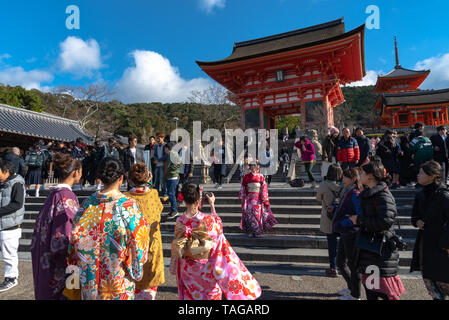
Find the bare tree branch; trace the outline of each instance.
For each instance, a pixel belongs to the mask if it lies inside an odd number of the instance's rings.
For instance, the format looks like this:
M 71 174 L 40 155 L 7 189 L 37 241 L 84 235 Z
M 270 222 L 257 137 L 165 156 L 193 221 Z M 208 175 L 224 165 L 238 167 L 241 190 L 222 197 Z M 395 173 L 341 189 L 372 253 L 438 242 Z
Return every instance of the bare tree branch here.
M 84 129 L 92 120 L 94 114 L 98 112 L 101 104 L 106 103 L 113 93 L 109 88 L 107 84 L 89 84 L 87 83 L 84 85 L 75 86 L 69 85 L 57 87 L 54 91 L 58 98 L 58 102 L 64 106 L 63 116 L 65 116 L 67 109 L 70 108 L 76 107 L 76 117 L 80 124 L 81 129 Z

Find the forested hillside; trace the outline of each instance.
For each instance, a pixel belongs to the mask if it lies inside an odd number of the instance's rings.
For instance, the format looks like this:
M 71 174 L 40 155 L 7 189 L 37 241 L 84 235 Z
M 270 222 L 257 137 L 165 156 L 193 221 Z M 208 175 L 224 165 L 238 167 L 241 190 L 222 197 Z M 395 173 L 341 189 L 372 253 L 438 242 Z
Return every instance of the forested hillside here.
M 159 131 L 169 132 L 175 128 L 174 116 L 178 118 L 178 127 L 191 131 L 193 121 L 201 121 L 203 130 L 209 127 L 219 129 L 240 127 L 240 109 L 236 106 L 223 103 L 216 105 L 207 104 L 199 102 L 177 103 L 146 103 L 124 104 L 120 101 L 108 99 L 112 95 L 105 86 L 89 85 L 82 87 L 61 87 L 51 93 L 34 90 L 27 90 L 21 87 L 0 86 L 0 103 L 20 107 L 39 112 L 45 112 L 80 121 L 84 130 L 93 135 L 103 137 L 116 134 L 126 136 L 130 134 L 136 134 L 142 142 L 146 142 L 149 136 Z M 368 127 L 373 125 L 375 117 L 372 109 L 377 97 L 373 92 L 373 86 L 341 88 L 347 102 L 335 109 L 335 121 L 337 125 L 352 125 L 357 124 Z M 285 122 L 293 127 L 299 120 L 285 117 L 278 120 L 278 127 Z

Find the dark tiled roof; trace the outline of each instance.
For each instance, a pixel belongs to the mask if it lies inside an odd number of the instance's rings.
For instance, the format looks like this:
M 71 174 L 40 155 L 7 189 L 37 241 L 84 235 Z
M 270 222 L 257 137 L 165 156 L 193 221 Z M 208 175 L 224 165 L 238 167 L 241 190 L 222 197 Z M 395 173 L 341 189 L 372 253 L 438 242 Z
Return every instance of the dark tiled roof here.
M 215 65 L 253 58 L 270 54 L 293 50 L 316 45 L 330 41 L 336 40 L 341 37 L 347 35 L 360 31 L 363 26 L 345 34 L 345 25 L 342 18 L 333 21 L 313 26 L 284 33 L 274 35 L 253 40 L 235 43 L 232 54 L 228 57 L 222 60 L 209 62 L 197 61 L 198 66 Z
M 388 106 L 409 105 L 421 105 L 430 104 L 445 103 L 449 103 L 449 89 L 443 89 L 441 90 L 424 90 L 420 91 L 403 93 L 389 94 L 385 94 L 382 96 L 383 100 L 383 104 L 388 107 Z
M 40 113 L 24 109 L 1 104 L 0 105 L 0 131 L 36 137 L 46 139 L 65 141 L 73 141 L 80 137 L 86 141 L 91 142 L 92 139 L 82 131 L 77 121 L 72 120 L 44 113 Z
M 421 70 L 417 71 L 403 68 L 400 66 L 396 66 L 392 71 L 384 75 L 380 75 L 379 78 L 393 78 L 411 76 L 420 75 L 425 74 L 430 72 L 430 70 Z

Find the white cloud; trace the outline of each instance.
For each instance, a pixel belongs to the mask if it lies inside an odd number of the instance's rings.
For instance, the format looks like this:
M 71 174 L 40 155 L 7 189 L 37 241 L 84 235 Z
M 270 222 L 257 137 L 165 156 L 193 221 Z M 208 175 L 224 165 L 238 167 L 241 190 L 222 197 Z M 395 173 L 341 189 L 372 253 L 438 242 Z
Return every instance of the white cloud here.
M 80 77 L 85 76 L 92 77 L 94 71 L 99 69 L 103 66 L 101 60 L 100 49 L 99 45 L 95 39 L 90 39 L 86 41 L 76 37 L 70 36 L 60 43 L 60 49 L 59 64 L 61 71 L 68 72 Z
M 225 7 L 225 4 L 226 0 L 200 0 L 200 5 L 201 9 L 205 10 L 207 13 L 211 13 L 215 7 L 221 9 Z
M 41 87 L 41 83 L 48 83 L 53 81 L 53 75 L 46 71 L 36 69 L 28 71 L 25 71 L 22 67 L 12 67 L 0 70 L 0 83 L 7 85 L 15 86 L 19 85 L 27 89 L 33 89 L 44 90 L 49 87 Z
M 417 62 L 415 66 L 416 70 L 430 69 L 431 71 L 427 78 L 420 87 L 422 89 L 436 89 L 449 88 L 449 53 L 433 57 Z
M 373 70 L 369 70 L 366 73 L 366 75 L 363 79 L 363 80 L 355 82 L 354 81 L 353 83 L 346 85 L 351 87 L 358 86 L 366 86 L 375 85 L 377 81 L 377 78 L 379 74 L 379 72 Z
M 139 102 L 177 102 L 186 101 L 192 90 L 204 90 L 213 84 L 210 80 L 203 78 L 198 78 L 190 80 L 186 80 L 181 77 L 177 68 L 171 65 L 169 60 L 156 52 L 150 51 L 141 51 L 137 50 L 131 53 L 135 62 L 135 66 L 127 68 L 124 72 L 116 87 L 117 97 L 126 103 Z

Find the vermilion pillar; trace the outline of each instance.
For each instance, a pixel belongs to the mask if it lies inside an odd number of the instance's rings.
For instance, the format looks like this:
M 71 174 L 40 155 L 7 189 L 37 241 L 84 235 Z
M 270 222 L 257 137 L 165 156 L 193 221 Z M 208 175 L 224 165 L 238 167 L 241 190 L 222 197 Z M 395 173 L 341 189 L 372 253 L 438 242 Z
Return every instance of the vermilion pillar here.
M 241 127 L 244 132 L 245 129 L 245 111 L 244 106 L 239 107 L 241 108 Z
M 306 105 L 305 101 L 301 101 L 301 107 L 300 105 L 301 115 L 301 129 L 304 130 L 305 130 L 306 126 Z
M 264 115 L 263 106 L 260 106 L 259 109 L 259 127 L 260 129 L 264 129 Z

